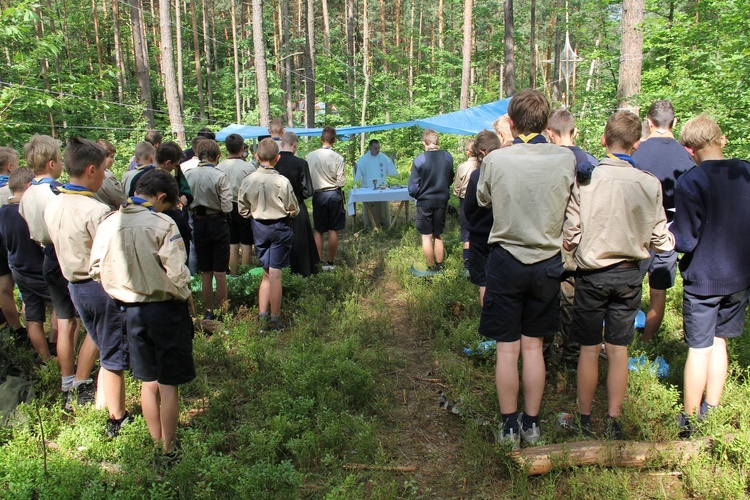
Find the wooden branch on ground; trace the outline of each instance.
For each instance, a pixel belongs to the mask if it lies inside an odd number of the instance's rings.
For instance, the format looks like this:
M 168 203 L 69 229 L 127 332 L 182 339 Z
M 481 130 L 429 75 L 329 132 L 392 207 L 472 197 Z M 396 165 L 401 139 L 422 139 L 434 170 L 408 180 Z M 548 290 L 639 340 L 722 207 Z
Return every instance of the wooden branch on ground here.
M 663 443 L 656 443 L 629 441 L 588 441 L 557 444 L 528 448 L 511 452 L 512 459 L 522 467 L 527 467 L 529 476 L 545 474 L 554 468 L 593 465 L 609 467 L 642 467 L 650 463 L 673 464 L 681 464 L 712 444 L 712 438 L 706 437 L 692 441 L 671 441 Z M 732 439 L 731 435 L 725 438 Z
M 422 381 L 433 383 L 443 388 L 448 388 L 448 386 L 442 383 L 441 383 L 439 379 L 431 378 L 416 377 L 412 377 L 413 380 Z
M 417 470 L 417 466 L 384 466 L 361 464 L 347 464 L 342 467 L 348 470 L 370 470 L 385 471 L 408 472 L 414 472 Z

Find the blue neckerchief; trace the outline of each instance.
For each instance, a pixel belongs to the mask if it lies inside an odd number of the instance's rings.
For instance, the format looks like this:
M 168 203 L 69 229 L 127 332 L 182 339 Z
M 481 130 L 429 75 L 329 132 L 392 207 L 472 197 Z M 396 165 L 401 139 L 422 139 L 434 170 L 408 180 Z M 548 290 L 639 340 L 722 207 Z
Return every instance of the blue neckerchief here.
M 137 205 L 145 207 L 152 211 L 156 211 L 155 210 L 152 204 L 146 200 L 140 197 L 136 196 L 132 196 L 127 199 L 126 207 L 128 205 Z
M 70 183 L 68 183 L 61 187 L 58 187 L 58 191 L 61 193 L 70 194 L 74 194 L 92 197 L 94 196 L 94 192 L 83 186 L 77 185 Z
M 527 135 L 521 134 L 514 139 L 513 144 L 520 144 L 525 143 L 532 144 L 547 143 L 546 139 L 543 135 L 536 133 L 532 133 Z
M 8 175 L 0 175 L 0 187 L 3 187 L 7 185 L 9 177 Z
M 213 168 L 215 167 L 212 163 L 205 161 L 200 161 L 198 165 L 198 167 L 209 167 Z
M 613 159 L 619 159 L 623 161 L 625 161 L 629 163 L 634 167 L 636 167 L 636 164 L 633 158 L 629 155 L 621 153 L 611 153 L 606 155 L 608 156 L 606 157 Z
M 267 170 L 271 170 L 275 169 L 275 166 L 261 165 L 263 164 L 259 165 L 259 168 Z
M 53 184 L 54 180 L 50 177 L 45 177 L 38 180 L 33 178 L 32 183 L 33 185 L 52 184 Z
M 321 146 L 321 149 L 328 149 L 328 150 L 332 149 L 332 146 Z

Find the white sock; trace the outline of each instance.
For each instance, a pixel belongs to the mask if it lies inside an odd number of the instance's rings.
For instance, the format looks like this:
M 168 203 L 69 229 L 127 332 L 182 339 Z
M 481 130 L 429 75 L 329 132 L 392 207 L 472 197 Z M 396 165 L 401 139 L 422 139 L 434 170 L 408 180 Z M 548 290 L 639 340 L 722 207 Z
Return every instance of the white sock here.
M 72 384 L 72 388 L 76 388 L 84 384 L 92 383 L 94 381 L 90 378 L 82 380 L 74 380 Z
M 75 375 L 72 375 L 68 376 L 62 376 L 61 379 L 62 380 L 61 385 L 61 389 L 63 392 L 67 392 L 73 388 L 74 381 L 75 379 Z

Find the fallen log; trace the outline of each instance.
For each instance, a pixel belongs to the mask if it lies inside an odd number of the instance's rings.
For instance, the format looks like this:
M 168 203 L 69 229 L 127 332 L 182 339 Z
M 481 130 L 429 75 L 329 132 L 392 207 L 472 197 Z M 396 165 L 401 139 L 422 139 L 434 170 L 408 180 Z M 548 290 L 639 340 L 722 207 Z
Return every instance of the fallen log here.
M 361 464 L 347 464 L 342 467 L 348 470 L 369 470 L 386 471 L 409 472 L 415 472 L 418 468 L 415 466 L 384 466 Z
M 548 473 L 554 468 L 594 465 L 609 467 L 642 467 L 651 463 L 658 463 L 664 465 L 676 465 L 681 464 L 712 444 L 712 438 L 706 437 L 692 441 L 672 441 L 660 443 L 629 441 L 593 441 L 573 442 L 528 448 L 511 452 L 512 459 L 522 467 L 527 468 L 529 477 Z

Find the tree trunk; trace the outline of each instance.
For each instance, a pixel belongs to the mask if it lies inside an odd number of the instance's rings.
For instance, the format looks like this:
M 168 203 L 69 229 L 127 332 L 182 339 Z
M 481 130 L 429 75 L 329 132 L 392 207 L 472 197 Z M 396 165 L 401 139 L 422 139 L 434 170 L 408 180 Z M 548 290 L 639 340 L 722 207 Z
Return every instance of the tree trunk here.
M 208 13 L 206 4 L 206 0 L 202 0 L 202 15 L 203 37 L 203 46 L 205 58 L 206 80 L 206 90 L 208 113 L 209 119 L 212 115 L 213 109 L 212 80 L 211 49 L 208 32 L 209 32 Z
M 147 119 L 149 128 L 154 130 L 155 126 L 151 94 L 149 68 L 148 61 L 145 57 L 145 34 L 143 30 L 142 13 L 142 5 L 141 0 L 130 0 L 132 23 L 134 47 L 134 53 L 140 93 L 140 98 L 146 108 L 143 115 Z
M 119 11 L 118 4 L 119 0 L 112 0 L 112 15 L 113 31 L 115 51 L 115 58 L 117 69 L 118 97 L 118 102 L 122 104 L 124 96 L 124 88 L 126 81 L 125 74 L 124 61 L 119 26 Z
M 182 30 L 181 25 L 181 11 L 180 0 L 175 0 L 175 21 L 177 64 L 177 83 L 179 100 L 181 113 L 184 112 L 184 81 L 183 58 Z
M 623 0 L 621 38 L 621 50 L 619 71 L 618 96 L 618 104 L 620 108 L 638 114 L 639 109 L 636 103 L 636 99 L 641 89 L 641 73 L 642 65 L 643 33 L 640 27 L 644 19 L 645 7 L 644 0 Z
M 159 0 L 159 20 L 161 39 L 161 60 L 164 83 L 165 93 L 169 115 L 171 129 L 178 143 L 183 147 L 186 145 L 184 125 L 181 112 L 174 65 L 173 54 L 172 32 L 171 17 L 171 8 L 169 0 Z
M 241 111 L 240 90 L 239 67 L 239 57 L 237 45 L 237 32 L 236 19 L 235 2 L 230 2 L 231 16 L 232 41 L 233 49 L 234 66 L 235 94 L 236 118 L 237 124 L 241 123 Z
M 471 76 L 471 54 L 472 32 L 472 0 L 464 0 L 463 38 L 462 71 L 461 80 L 460 109 L 466 109 L 469 104 L 469 87 Z
M 305 118 L 306 127 L 315 127 L 315 87 L 314 58 L 315 54 L 314 45 L 314 0 L 307 0 L 307 20 L 306 45 L 305 84 Z
M 323 43 L 326 55 L 331 56 L 330 39 L 330 24 L 329 17 L 328 4 L 327 0 L 322 0 L 321 5 L 322 3 L 323 27 L 324 27 L 323 34 Z
M 388 78 L 387 38 L 386 17 L 385 0 L 380 0 L 380 16 L 381 38 L 381 47 L 383 67 L 383 72 L 386 76 L 384 85 L 385 103 L 385 119 L 386 123 L 390 123 L 389 98 L 389 86 L 390 78 Z
M 537 85 L 536 47 L 536 0 L 531 0 L 530 25 L 530 53 L 531 57 L 530 62 L 530 76 L 529 80 L 531 88 L 535 89 Z
M 213 54 L 214 68 L 214 72 L 218 75 L 219 70 L 218 53 L 218 40 L 216 36 L 216 28 L 215 1 L 211 0 L 210 9 L 211 14 L 209 17 L 211 25 L 212 40 Z M 226 35 L 226 28 L 225 30 L 225 40 L 229 39 Z M 222 19 L 225 19 L 223 11 L 222 13 Z
M 355 104 L 354 93 L 355 89 L 354 74 L 354 53 L 355 49 L 354 42 L 354 0 L 347 0 L 346 5 L 346 17 L 347 21 L 346 25 L 347 31 L 347 85 L 350 98 L 349 101 L 350 122 L 354 124 L 355 114 Z
M 557 0 L 557 12 L 555 28 L 555 37 L 553 73 L 551 78 L 552 82 L 552 92 L 553 100 L 557 102 L 561 101 L 560 89 L 561 73 L 560 56 L 562 48 L 562 33 L 561 24 L 562 22 L 561 13 L 563 5 L 563 0 Z
M 413 106 L 413 98 L 414 58 L 414 33 L 415 11 L 415 2 L 413 1 L 411 5 L 410 27 L 409 32 L 409 47 L 408 58 L 409 62 L 408 73 L 407 86 L 409 98 L 409 105 Z
M 197 17 L 195 0 L 191 0 L 191 17 L 193 36 L 194 59 L 195 63 L 196 77 L 198 94 L 199 112 L 199 117 L 201 121 L 205 121 L 206 117 L 204 99 L 201 69 L 200 47 L 197 24 Z
M 282 44 L 284 48 L 284 64 L 285 104 L 287 123 L 289 127 L 294 127 L 293 116 L 293 100 L 292 75 L 290 51 L 289 22 L 289 11 L 288 0 L 281 0 L 282 18 Z
M 444 27 L 445 23 L 444 14 L 444 0 L 439 0 L 438 11 L 438 38 L 439 56 L 436 74 L 438 74 L 440 78 L 444 77 L 443 50 L 444 52 Z M 441 115 L 444 111 L 444 86 L 441 82 L 439 86 L 439 111 Z
M 270 125 L 270 106 L 268 90 L 268 83 L 266 65 L 265 49 L 263 41 L 263 29 L 262 22 L 263 16 L 261 0 L 253 0 L 252 4 L 253 14 L 252 20 L 253 28 L 253 38 L 256 80 L 260 125 L 264 127 Z
M 361 113 L 361 124 L 363 127 L 366 123 L 366 112 L 368 95 L 370 82 L 369 69 L 369 30 L 368 7 L 367 0 L 363 0 L 363 65 L 364 85 Z M 365 134 L 360 134 L 360 155 L 364 154 L 365 146 Z
M 92 12 L 94 25 L 94 29 L 95 41 L 97 48 L 98 71 L 100 76 L 102 75 L 103 62 L 102 45 L 100 41 L 99 28 L 98 12 L 96 2 L 96 0 L 92 0 Z
M 505 28 L 505 80 L 504 84 L 506 97 L 509 97 L 515 94 L 516 90 L 515 58 L 514 55 L 514 41 L 513 0 L 505 0 L 504 16 Z

